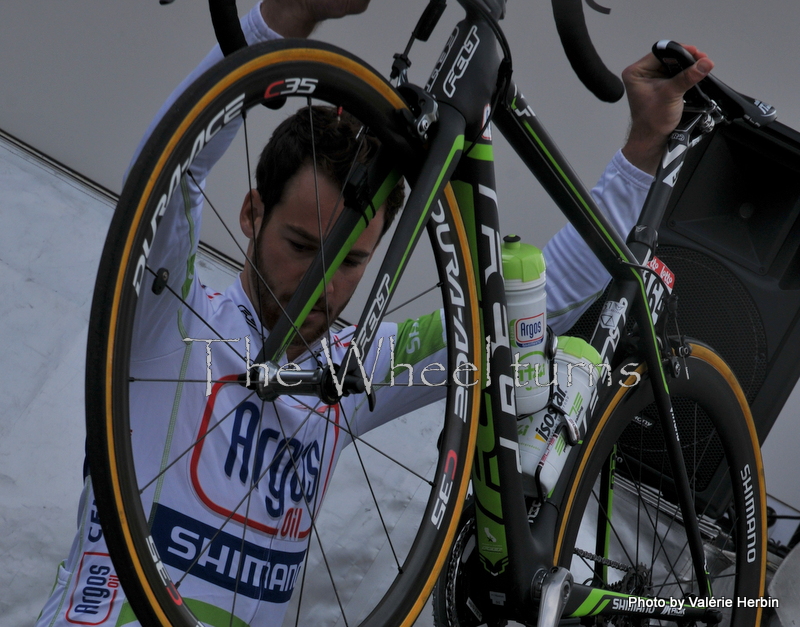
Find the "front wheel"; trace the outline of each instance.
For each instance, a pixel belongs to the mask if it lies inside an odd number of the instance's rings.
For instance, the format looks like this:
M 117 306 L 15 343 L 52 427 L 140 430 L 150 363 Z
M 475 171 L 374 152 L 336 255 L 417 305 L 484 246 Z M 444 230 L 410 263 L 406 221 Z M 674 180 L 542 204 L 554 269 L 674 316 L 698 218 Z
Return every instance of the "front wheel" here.
M 471 468 L 480 387 L 436 380 L 436 372 L 453 373 L 466 360 L 480 371 L 482 342 L 469 243 L 450 187 L 432 208 L 427 241 L 405 251 L 407 257 L 425 254 L 410 281 L 394 274 L 396 302 L 407 300 L 415 310 L 392 305 L 375 333 L 387 341 L 374 343 L 364 362 L 376 388 L 376 409 L 363 393 L 324 403 L 307 392 L 262 399 L 242 384 L 251 361 L 289 314 L 266 315 L 296 292 L 307 301 L 274 362 L 325 365 L 325 345 L 337 356 L 352 342 L 353 324 L 335 331 L 333 302 L 341 285 L 337 271 L 352 276 L 384 248 L 363 249 L 355 229 L 339 256 L 316 254 L 341 195 L 370 162 L 364 156 L 377 141 L 393 160 L 386 196 L 412 165 L 401 110 L 406 104 L 387 82 L 356 58 L 325 44 L 284 41 L 245 48 L 208 71 L 178 100 L 155 130 L 128 176 L 103 254 L 90 321 L 86 390 L 89 463 L 101 522 L 116 573 L 141 624 L 168 626 L 278 624 L 286 613 L 293 625 L 410 625 L 425 604 L 455 534 Z M 301 109 L 296 135 L 309 137 L 318 167 L 304 188 L 291 172 L 284 176 L 309 203 L 277 208 L 255 229 L 256 218 L 237 208 L 255 206 L 253 187 L 263 202 L 273 193 L 276 208 L 286 195 L 259 184 L 258 154 L 267 136 L 286 132 L 285 118 Z M 201 216 L 203 204 L 224 218 L 226 208 L 235 210 L 226 226 L 232 233 L 247 227 L 264 238 L 245 267 L 257 298 L 242 298 L 243 286 L 216 287 L 196 258 Z M 368 292 L 354 291 L 342 315 L 357 321 L 362 310 L 375 311 Z M 361 208 L 345 205 L 362 222 L 377 220 L 383 200 Z M 347 160 L 334 149 L 345 125 L 356 147 Z M 232 143 L 210 177 L 205 176 L 222 140 Z M 217 176 L 221 169 L 239 190 L 229 195 Z M 315 201 L 319 214 L 302 223 L 298 215 Z M 291 154 L 279 153 L 270 165 L 279 173 Z M 345 481 L 332 471 L 337 463 L 353 468 Z M 129 607 L 117 624 L 134 620 Z M 425 405 L 426 415 L 406 413 Z M 326 294 L 320 300 L 305 285 Z M 245 139 L 232 139 L 237 127 Z
M 608 389 L 598 403 L 598 415 L 577 452 L 576 468 L 563 496 L 556 540 L 556 563 L 570 569 L 576 582 L 607 590 L 645 597 L 685 601 L 704 596 L 699 589 L 676 496 L 646 367 L 627 364 L 611 378 L 616 387 Z M 732 371 L 716 353 L 703 345 L 693 344 L 682 377 L 668 381 L 687 473 L 698 518 L 690 523 L 699 525 L 714 597 L 723 616 L 722 625 L 751 626 L 760 624 L 761 607 L 753 607 L 764 592 L 766 553 L 766 515 L 764 479 L 759 446 L 749 407 Z M 581 615 L 606 613 L 599 602 L 596 607 L 583 607 Z M 629 618 L 604 616 L 614 624 L 629 624 Z

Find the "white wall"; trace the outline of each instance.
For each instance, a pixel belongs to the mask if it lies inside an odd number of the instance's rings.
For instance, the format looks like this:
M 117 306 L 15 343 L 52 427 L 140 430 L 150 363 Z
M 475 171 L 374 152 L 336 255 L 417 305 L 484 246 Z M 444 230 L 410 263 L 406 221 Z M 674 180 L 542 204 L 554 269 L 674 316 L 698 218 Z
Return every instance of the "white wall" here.
M 80 492 L 84 441 L 83 414 L 83 374 L 88 314 L 95 268 L 113 207 L 109 199 L 76 184 L 3 142 L 0 148 L 0 291 L 5 295 L 0 306 L 3 352 L 0 398 L 4 399 L 0 417 L 0 564 L 0 612 L 6 625 L 31 625 L 55 579 L 55 565 L 64 558 L 76 526 L 76 497 Z
M 84 440 L 84 370 L 88 321 L 95 274 L 115 200 L 0 137 L 0 293 L 5 295 L 0 304 L 0 337 L 2 341 L 0 432 L 0 599 L 0 614 L 3 626 L 32 625 L 55 579 L 56 565 L 66 557 L 76 529 L 77 504 L 82 484 Z M 232 269 L 201 253 L 198 265 L 206 283 L 222 289 L 236 276 Z

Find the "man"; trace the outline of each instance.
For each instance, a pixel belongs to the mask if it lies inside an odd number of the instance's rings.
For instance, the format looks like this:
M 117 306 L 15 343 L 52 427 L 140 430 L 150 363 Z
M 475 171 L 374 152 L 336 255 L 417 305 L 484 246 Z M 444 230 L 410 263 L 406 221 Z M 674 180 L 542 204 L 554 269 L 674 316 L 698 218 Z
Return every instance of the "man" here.
M 347 180 L 354 160 L 366 165 L 376 156 L 378 140 L 368 132 L 361 133 L 361 123 L 346 112 L 318 106 L 302 109 L 278 126 L 262 153 L 256 171 L 256 188 L 246 194 L 240 213 L 240 227 L 250 242 L 242 283 L 244 291 L 257 307 L 260 318 L 268 329 L 273 328 L 319 249 L 319 230 L 333 224 L 340 203 L 340 191 Z M 309 315 L 287 356 L 292 361 L 327 331 L 328 323 L 339 316 L 355 290 L 379 240 L 388 229 L 403 203 L 404 191 L 402 181 L 394 189 L 326 287 L 326 292 Z M 276 276 L 273 268 L 281 268 L 280 276 Z M 317 215 L 317 203 L 322 213 Z M 309 130 L 315 128 L 314 137 Z
M 402 388 L 385 388 L 379 412 L 368 412 L 363 395 L 348 396 L 335 406 L 309 409 L 295 400 L 282 397 L 272 404 L 261 403 L 238 384 L 237 376 L 242 370 L 243 338 L 252 334 L 254 352 L 277 319 L 279 306 L 287 303 L 319 241 L 313 180 L 318 180 L 323 224 L 335 216 L 341 178 L 323 153 L 315 162 L 303 148 L 283 177 L 257 176 L 257 188 L 246 193 L 239 221 L 248 241 L 248 261 L 240 279 L 223 294 L 206 293 L 194 275 L 193 261 L 203 198 L 199 187 L 231 139 L 233 124 L 218 133 L 192 168 L 193 181 L 184 180 L 182 194 L 175 194 L 158 230 L 169 240 L 148 261 L 153 268 L 170 268 L 170 281 L 190 307 L 213 325 L 220 338 L 239 338 L 239 346 L 226 342 L 215 347 L 212 390 L 208 397 L 187 383 L 131 384 L 132 442 L 147 484 L 143 499 L 152 521 L 152 537 L 165 564 L 194 573 L 181 583 L 181 595 L 202 621 L 228 624 L 231 590 L 237 590 L 236 618 L 279 625 L 301 570 L 313 519 L 320 506 L 340 451 L 355 436 L 435 399 L 438 388 L 419 387 L 409 403 Z M 629 141 L 609 166 L 594 193 L 620 232 L 628 232 L 642 203 L 665 140 L 680 116 L 681 94 L 711 70 L 711 62 L 691 47 L 700 61 L 676 79 L 664 80 L 653 57 L 646 57 L 624 72 L 633 118 Z M 60 567 L 55 588 L 37 625 L 123 625 L 136 621 L 119 588 L 107 584 L 114 576 L 93 503 L 91 480 L 87 479 L 79 514 L 79 529 L 69 557 Z M 168 295 L 157 295 L 147 288 L 140 296 L 148 317 L 140 317 L 130 362 L 132 378 L 173 378 L 176 364 L 184 369 L 183 379 L 206 379 L 205 338 L 212 337 L 206 325 Z M 563 331 L 578 314 L 580 304 L 602 289 L 604 271 L 578 245 L 577 236 L 566 228 L 547 246 L 550 317 L 557 331 Z M 316 341 L 352 294 L 398 204 L 397 197 L 381 209 L 328 285 L 327 298 L 312 311 L 300 333 L 308 343 Z M 336 0 L 299 2 L 265 1 L 242 20 L 249 42 L 284 36 L 307 36 L 319 20 L 362 11 L 367 5 Z M 442 322 L 436 312 L 413 324 L 384 325 L 380 331 L 410 349 L 404 360 L 415 364 L 434 357 L 443 347 Z M 267 165 L 283 147 L 303 145 L 300 129 L 308 127 L 308 110 L 284 123 L 265 150 L 259 170 L 274 170 L 283 163 Z M 328 110 L 311 110 L 315 133 L 354 137 L 354 126 Z M 367 371 L 387 372 L 389 356 L 370 354 L 365 361 Z M 291 347 L 287 360 L 307 361 L 304 344 Z M 216 50 L 195 70 L 194 76 L 220 57 Z M 424 333 L 418 344 L 408 341 L 413 328 Z M 346 349 L 333 343 L 334 362 Z M 171 465 L 179 472 L 158 472 Z

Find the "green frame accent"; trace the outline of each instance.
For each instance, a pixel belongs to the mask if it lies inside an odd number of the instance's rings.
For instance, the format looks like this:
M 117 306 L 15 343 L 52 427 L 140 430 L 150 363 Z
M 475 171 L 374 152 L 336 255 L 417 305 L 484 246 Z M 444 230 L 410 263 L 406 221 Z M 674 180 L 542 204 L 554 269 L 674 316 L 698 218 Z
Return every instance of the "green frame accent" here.
M 596 214 L 592 210 L 590 205 L 580 193 L 573 182 L 566 174 L 558 162 L 547 148 L 542 140 L 526 120 L 522 120 L 521 124 L 527 131 L 549 163 L 569 189 L 574 197 L 580 204 L 607 241 L 617 253 L 621 262 L 632 263 L 617 245 L 613 238 L 598 219 Z M 643 277 L 637 269 L 631 268 L 632 274 L 639 286 L 645 306 L 649 309 L 645 283 Z M 658 345 L 657 335 L 652 320 L 652 315 L 648 315 L 649 329 L 654 344 Z M 663 366 L 658 364 L 660 376 L 664 389 L 669 392 L 668 384 Z M 512 103 L 512 110 L 517 111 L 516 104 L 516 98 Z
M 405 251 L 398 267 L 390 284 L 390 293 L 392 292 L 406 264 L 407 259 L 413 250 L 413 246 L 421 229 L 427 221 L 429 216 L 430 208 L 439 192 L 441 191 L 445 175 L 449 168 L 456 154 L 462 151 L 464 146 L 464 134 L 456 136 L 447 157 L 437 177 L 434 187 L 431 191 L 416 226 L 409 239 L 409 243 Z
M 300 313 L 293 322 L 293 327 L 281 341 L 278 353 L 282 354 L 287 350 L 295 334 L 294 328 L 299 329 L 323 292 L 327 283 L 331 281 L 336 272 L 353 246 L 375 215 L 401 177 L 399 171 L 393 170 L 386 178 L 377 191 L 366 208 L 367 214 L 360 219 L 346 241 L 345 245 L 341 248 L 331 262 L 323 277 L 314 289 Z

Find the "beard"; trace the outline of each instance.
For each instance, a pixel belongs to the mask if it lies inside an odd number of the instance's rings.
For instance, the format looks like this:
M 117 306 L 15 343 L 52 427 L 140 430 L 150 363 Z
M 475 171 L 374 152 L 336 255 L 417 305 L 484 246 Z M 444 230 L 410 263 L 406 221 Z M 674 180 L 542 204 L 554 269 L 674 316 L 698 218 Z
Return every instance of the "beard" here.
M 250 285 L 255 297 L 258 315 L 264 327 L 272 332 L 283 314 L 295 292 L 281 292 L 272 279 L 269 272 L 264 268 L 262 263 L 262 267 L 257 274 L 252 265 L 248 265 Z M 340 315 L 347 302 L 335 311 L 326 308 L 326 301 L 322 297 L 315 305 L 300 328 L 295 330 L 287 352 L 291 356 L 297 356 L 310 347 L 324 336 L 330 327 L 330 323 Z

